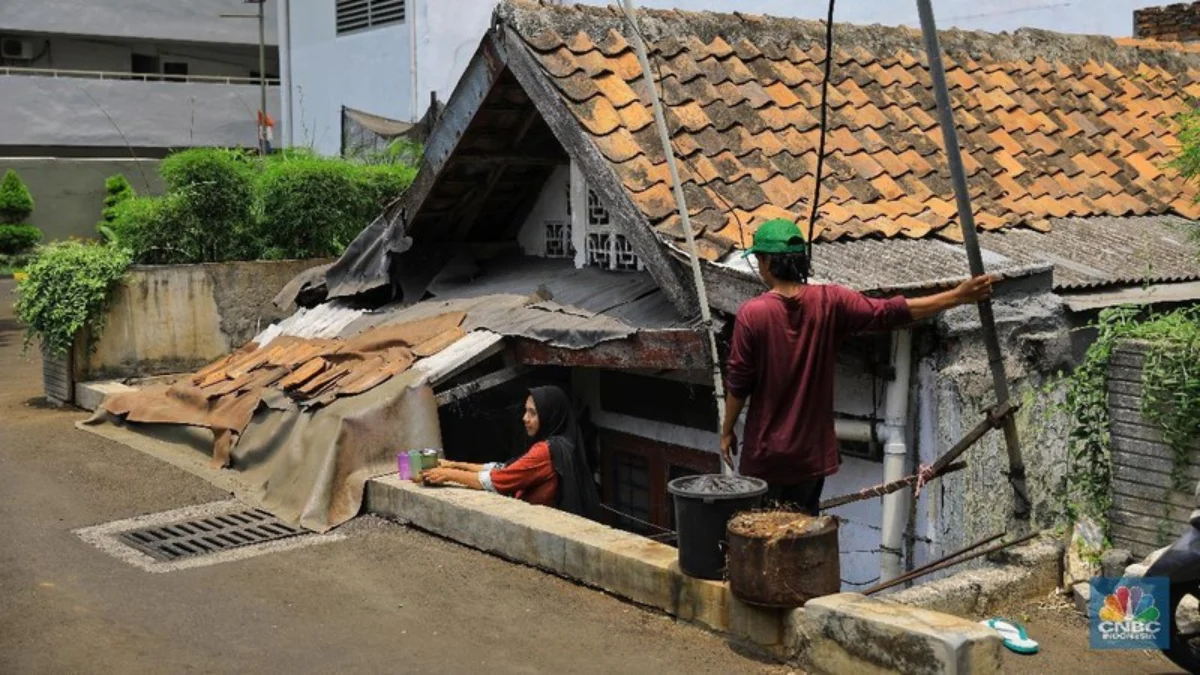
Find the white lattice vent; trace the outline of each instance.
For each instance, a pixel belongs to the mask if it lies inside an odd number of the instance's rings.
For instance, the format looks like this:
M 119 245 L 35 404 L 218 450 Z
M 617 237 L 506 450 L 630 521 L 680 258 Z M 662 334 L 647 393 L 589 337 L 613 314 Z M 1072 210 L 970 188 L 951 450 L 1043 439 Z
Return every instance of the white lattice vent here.
M 624 235 L 617 232 L 616 227 L 612 224 L 608 210 L 603 206 L 599 197 L 595 192 L 589 189 L 587 195 L 585 251 L 585 263 L 609 270 L 640 270 L 644 268 L 640 259 L 634 251 L 633 245 Z
M 565 258 L 574 256 L 575 250 L 572 242 L 571 227 L 568 221 L 558 220 L 546 220 L 545 225 L 545 244 L 544 253 L 547 258 Z

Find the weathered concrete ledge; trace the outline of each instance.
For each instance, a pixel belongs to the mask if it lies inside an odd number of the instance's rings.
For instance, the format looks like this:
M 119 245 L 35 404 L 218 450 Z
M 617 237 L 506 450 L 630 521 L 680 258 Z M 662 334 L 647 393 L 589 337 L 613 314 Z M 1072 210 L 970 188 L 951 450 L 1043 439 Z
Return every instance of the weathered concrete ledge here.
M 995 560 L 982 568 L 968 570 L 880 597 L 888 601 L 960 616 L 985 615 L 1003 605 L 1030 598 L 1044 596 L 1058 588 L 1062 582 L 1062 565 L 1063 547 L 1060 541 L 1048 534 L 1027 544 L 1001 552 Z
M 841 593 L 811 602 L 804 608 L 790 611 L 756 608 L 737 601 L 725 583 L 692 578 L 679 571 L 675 548 L 562 512 L 483 492 L 418 486 L 393 474 L 368 481 L 364 505 L 368 512 L 399 521 L 507 559 L 537 567 L 728 635 L 732 640 L 747 643 L 781 660 L 798 662 L 815 671 L 835 673 L 894 672 L 897 666 L 914 667 L 907 672 L 992 673 L 999 667 L 999 637 L 971 621 L 928 610 Z

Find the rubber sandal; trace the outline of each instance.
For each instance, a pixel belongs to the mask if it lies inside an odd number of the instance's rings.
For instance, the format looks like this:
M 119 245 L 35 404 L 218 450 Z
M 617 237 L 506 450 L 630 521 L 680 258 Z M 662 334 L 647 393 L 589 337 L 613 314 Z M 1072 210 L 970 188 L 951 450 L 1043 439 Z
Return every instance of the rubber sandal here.
M 979 622 L 993 629 L 1001 636 L 1004 646 L 1014 652 L 1021 654 L 1036 654 L 1039 650 L 1039 643 L 1029 638 L 1025 628 L 1020 624 L 1014 621 L 998 617 Z

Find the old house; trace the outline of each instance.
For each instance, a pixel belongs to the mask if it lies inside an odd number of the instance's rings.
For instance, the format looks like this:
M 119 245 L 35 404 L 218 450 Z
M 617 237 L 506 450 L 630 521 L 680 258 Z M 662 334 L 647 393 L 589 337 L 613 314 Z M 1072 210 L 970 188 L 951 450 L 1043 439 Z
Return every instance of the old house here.
M 616 8 L 503 2 L 428 140 L 421 172 L 407 195 L 361 235 L 335 265 L 294 285 L 309 310 L 273 329 L 276 333 L 335 338 L 356 321 L 380 322 L 462 310 L 466 329 L 504 337 L 501 346 L 437 386 L 447 454 L 479 459 L 500 433 L 490 420 L 506 404 L 491 385 L 557 377 L 588 410 L 607 504 L 650 535 L 672 526 L 666 482 L 677 475 L 718 469 L 716 422 L 706 350 L 662 147 L 653 125 L 649 88 L 660 90 L 701 255 L 708 296 L 724 333 L 739 304 L 763 288 L 741 253 L 757 225 L 776 216 L 806 222 L 816 168 L 824 31 L 820 23 L 735 14 L 646 11 L 636 21 L 650 48 L 653 79 L 645 79 L 630 42 L 631 24 Z M 1200 297 L 1200 264 L 1183 228 L 1200 216 L 1195 189 L 1167 167 L 1178 145 L 1172 120 L 1200 90 L 1200 52 L 1180 45 L 1025 31 L 1000 35 L 948 31 L 941 39 L 985 263 L 1005 277 L 995 302 L 1007 371 L 1024 406 L 1018 416 L 1036 521 L 1052 520 L 1065 462 L 1064 436 L 1042 420 L 1055 394 L 1036 394 L 1048 375 L 1073 362 L 1073 330 L 1099 307 L 1122 302 L 1192 302 Z M 906 28 L 837 26 L 829 92 L 828 153 L 814 249 L 815 282 L 844 284 L 869 294 L 927 294 L 966 276 L 967 268 L 919 34 Z M 895 335 L 861 337 L 844 345 L 835 407 L 845 463 L 824 491 L 830 497 L 882 482 L 884 455 L 900 456 L 908 472 L 944 453 L 995 402 L 974 309 L 964 307 Z M 1004 529 L 1010 500 L 1002 442 L 993 433 L 966 455 L 968 468 L 924 489 L 916 504 L 902 504 L 902 548 L 883 550 L 880 499 L 841 507 L 844 586 L 861 587 L 879 577 L 881 564 L 915 565 Z

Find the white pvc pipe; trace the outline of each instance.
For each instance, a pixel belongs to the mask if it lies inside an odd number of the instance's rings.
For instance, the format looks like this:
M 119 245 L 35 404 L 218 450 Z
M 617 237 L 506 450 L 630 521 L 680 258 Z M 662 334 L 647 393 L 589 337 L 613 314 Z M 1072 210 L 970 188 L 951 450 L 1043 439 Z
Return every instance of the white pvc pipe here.
M 293 111 L 291 53 L 292 48 L 290 14 L 290 0 L 282 0 L 279 7 L 279 26 L 280 30 L 279 47 L 281 75 L 280 82 L 285 86 L 281 86 L 282 119 L 283 131 L 281 140 L 284 147 L 292 147 L 294 143 L 293 126 Z M 260 76 L 266 76 L 264 71 Z
M 873 429 L 873 423 L 869 421 L 837 418 L 835 422 L 835 433 L 838 440 L 854 442 L 870 442 L 876 438 L 883 436 L 883 425 L 879 425 L 878 429 Z
M 906 475 L 906 465 L 908 453 L 905 437 L 908 416 L 909 386 L 911 367 L 911 332 L 906 329 L 896 331 L 893 335 L 893 349 L 892 364 L 894 377 L 887 387 L 885 399 L 885 427 L 886 431 L 883 464 L 885 483 L 901 479 Z M 884 496 L 882 506 L 881 567 L 881 582 L 892 579 L 902 574 L 903 560 L 902 544 L 908 510 L 908 490 L 900 490 Z

